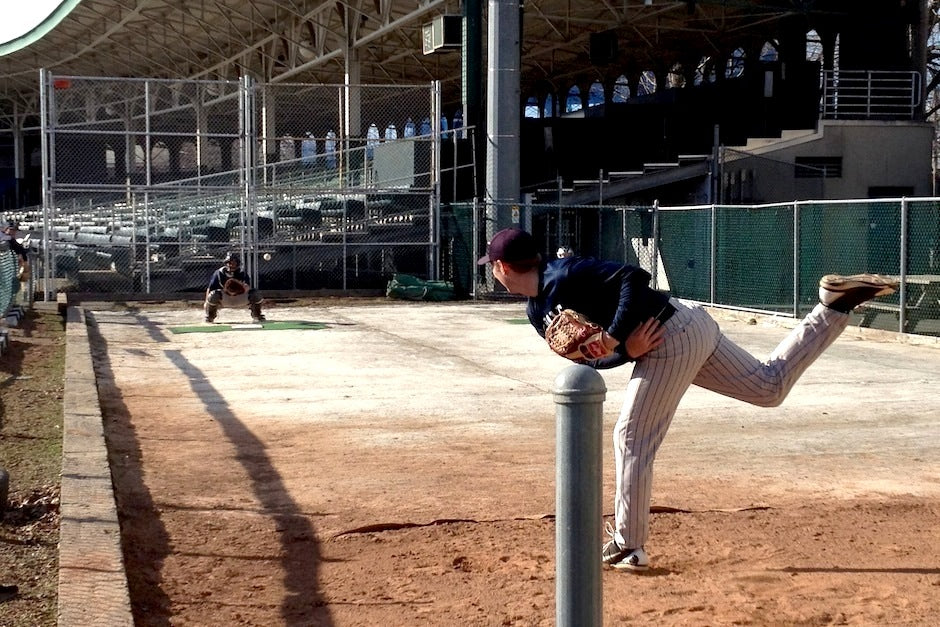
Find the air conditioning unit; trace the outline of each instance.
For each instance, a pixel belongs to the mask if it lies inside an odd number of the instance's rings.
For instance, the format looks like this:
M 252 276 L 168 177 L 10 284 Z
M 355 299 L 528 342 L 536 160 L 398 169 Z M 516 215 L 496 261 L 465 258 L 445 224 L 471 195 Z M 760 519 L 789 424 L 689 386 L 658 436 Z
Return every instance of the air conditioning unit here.
M 423 53 L 427 55 L 442 50 L 460 48 L 462 41 L 462 24 L 463 17 L 459 15 L 441 15 L 436 17 L 429 23 L 422 26 L 423 40 Z

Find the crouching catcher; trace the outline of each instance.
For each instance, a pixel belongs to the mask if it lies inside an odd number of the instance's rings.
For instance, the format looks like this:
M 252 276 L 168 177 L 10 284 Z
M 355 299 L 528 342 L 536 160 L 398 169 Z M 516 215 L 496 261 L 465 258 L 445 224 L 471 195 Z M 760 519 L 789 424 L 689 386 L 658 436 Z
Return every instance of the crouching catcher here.
M 213 273 L 206 292 L 205 309 L 205 322 L 210 323 L 214 322 L 220 307 L 232 308 L 248 306 L 250 310 L 253 321 L 260 322 L 265 320 L 261 307 L 263 299 L 259 291 L 251 287 L 249 278 L 245 272 L 241 270 L 240 257 L 235 253 L 230 252 L 226 255 L 223 266 L 219 268 Z

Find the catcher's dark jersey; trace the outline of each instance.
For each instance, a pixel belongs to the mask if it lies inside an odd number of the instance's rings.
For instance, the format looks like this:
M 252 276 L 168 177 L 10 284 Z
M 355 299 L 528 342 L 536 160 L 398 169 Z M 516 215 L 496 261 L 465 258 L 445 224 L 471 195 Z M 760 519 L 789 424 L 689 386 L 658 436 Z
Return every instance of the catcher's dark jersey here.
M 209 291 L 219 290 L 223 289 L 225 283 L 228 279 L 233 278 L 243 282 L 250 287 L 250 281 L 247 274 L 239 268 L 234 273 L 230 272 L 226 266 L 222 266 L 213 273 L 208 286 Z
M 7 241 L 12 251 L 21 258 L 24 262 L 28 260 L 28 253 L 25 247 L 16 239 L 5 233 L 0 233 L 0 241 Z
M 539 295 L 528 299 L 527 314 L 529 321 L 541 336 L 545 335 L 546 315 L 555 311 L 557 306 L 574 310 L 607 330 L 608 334 L 621 341 L 613 355 L 587 364 L 596 368 L 612 368 L 632 360 L 627 354 L 624 341 L 637 325 L 652 317 L 659 317 L 664 308 L 670 310 L 668 296 L 649 287 L 650 274 L 641 268 L 631 265 L 605 261 L 584 257 L 571 257 L 546 261 L 540 268 Z

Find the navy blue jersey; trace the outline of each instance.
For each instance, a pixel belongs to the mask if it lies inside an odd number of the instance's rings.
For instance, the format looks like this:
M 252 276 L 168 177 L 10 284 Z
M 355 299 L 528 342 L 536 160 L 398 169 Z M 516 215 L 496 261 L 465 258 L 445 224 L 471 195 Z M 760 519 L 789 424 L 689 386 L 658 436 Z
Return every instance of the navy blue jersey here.
M 229 271 L 228 267 L 223 265 L 214 272 L 211 278 L 207 289 L 211 291 L 219 289 L 223 289 L 224 284 L 228 279 L 233 278 L 243 282 L 250 287 L 250 282 L 246 273 L 239 268 L 234 272 Z
M 16 239 L 5 233 L 1 233 L 0 236 L 0 241 L 7 241 L 12 251 L 21 258 L 24 262 L 28 261 L 28 253 L 25 247 Z
M 586 257 L 568 257 L 543 263 L 540 270 L 539 294 L 528 299 L 527 314 L 529 321 L 540 335 L 544 337 L 547 315 L 556 311 L 558 307 L 574 310 L 606 329 L 608 333 L 620 342 L 613 355 L 587 364 L 597 368 L 612 368 L 632 360 L 627 354 L 624 342 L 631 332 L 644 321 L 659 314 L 668 303 L 668 296 L 649 287 L 650 273 L 636 266 Z

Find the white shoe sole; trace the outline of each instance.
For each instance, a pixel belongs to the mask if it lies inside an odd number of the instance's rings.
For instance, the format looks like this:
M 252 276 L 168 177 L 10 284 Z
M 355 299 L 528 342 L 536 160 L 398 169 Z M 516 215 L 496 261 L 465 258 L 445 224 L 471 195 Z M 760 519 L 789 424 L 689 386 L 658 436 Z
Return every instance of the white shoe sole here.
M 647 571 L 650 567 L 647 565 L 635 565 L 617 562 L 619 563 L 611 564 L 612 567 L 618 570 L 623 570 L 633 572 L 640 572 Z

